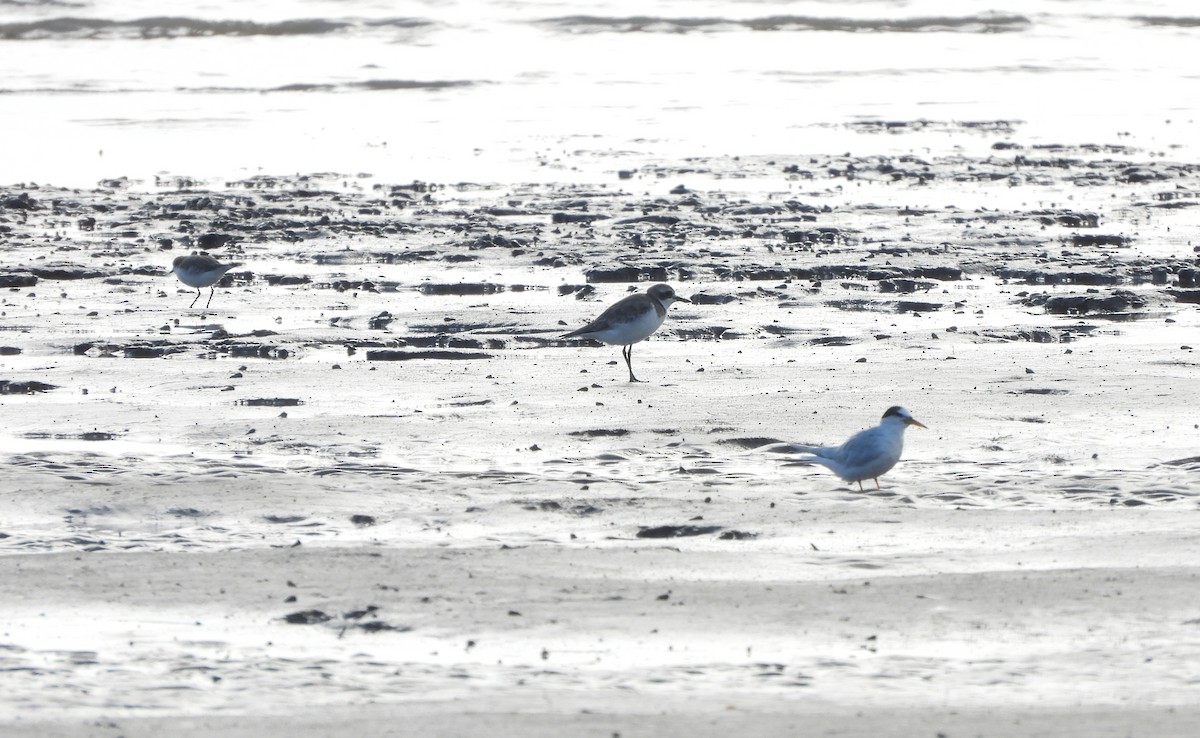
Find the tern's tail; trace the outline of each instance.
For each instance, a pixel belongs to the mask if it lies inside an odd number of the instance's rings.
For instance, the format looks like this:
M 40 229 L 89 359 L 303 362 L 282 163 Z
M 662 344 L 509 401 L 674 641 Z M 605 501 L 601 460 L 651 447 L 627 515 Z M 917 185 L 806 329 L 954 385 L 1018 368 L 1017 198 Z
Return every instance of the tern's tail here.
M 757 452 L 780 453 L 786 454 L 805 453 L 814 453 L 814 447 L 786 442 L 777 442 L 757 447 L 753 450 Z
M 796 452 L 816 455 L 818 456 L 822 455 L 823 447 L 812 446 L 800 444 L 791 444 L 791 446 Z
M 814 455 L 806 455 L 797 461 L 807 464 L 815 464 L 822 465 L 840 475 L 841 471 L 840 465 L 837 461 Z

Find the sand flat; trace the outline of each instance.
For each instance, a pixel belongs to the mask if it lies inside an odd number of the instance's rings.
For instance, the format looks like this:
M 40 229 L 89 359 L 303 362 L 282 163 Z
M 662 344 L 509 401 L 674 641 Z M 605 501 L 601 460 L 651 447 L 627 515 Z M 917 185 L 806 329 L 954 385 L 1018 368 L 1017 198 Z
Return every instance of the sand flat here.
M 140 553 L 60 554 L 4 558 L 7 649 L 10 705 L 26 708 L 8 726 L 35 735 L 51 722 L 85 724 L 102 712 L 125 734 L 148 735 L 168 722 L 182 735 L 248 728 L 316 735 L 332 714 L 366 726 L 414 714 L 398 731 L 416 734 L 422 725 L 475 730 L 498 720 L 500 734 L 517 735 L 555 714 L 582 730 L 605 725 L 642 734 L 724 726 L 820 725 L 831 735 L 900 734 L 907 729 L 942 729 L 973 715 L 994 714 L 983 735 L 1017 735 L 1012 724 L 1068 713 L 1122 714 L 1098 733 L 1112 736 L 1134 716 L 1168 735 L 1187 735 L 1197 654 L 1195 566 L 1084 565 L 1063 559 L 1059 567 L 999 568 L 989 563 L 970 573 L 938 573 L 939 551 L 923 556 L 927 574 L 902 574 L 819 552 L 719 551 L 682 544 L 657 546 L 436 549 L 291 548 L 166 555 Z M 1138 543 L 1163 523 L 1161 514 L 1137 514 L 1127 534 L 1104 541 L 1137 559 Z M 993 522 L 1037 527 L 1047 513 L 980 513 Z M 911 514 L 901 521 L 908 537 L 939 539 Z M 305 612 L 313 623 L 287 623 Z
M 843 160 L 696 160 L 604 186 L 522 184 L 390 189 L 345 178 L 252 180 L 208 187 L 15 188 L 22 212 L 7 212 L 0 365 L 4 483 L 0 489 L 0 724 L 8 735 L 488 734 L 677 735 L 722 731 L 827 735 L 1191 735 L 1200 642 L 1197 425 L 1187 405 L 1197 369 L 1193 207 L 1159 207 L 1200 186 L 1197 166 L 1080 147 L 1086 167 L 950 155 L 915 166 Z M 910 430 L 903 462 L 865 491 L 761 446 L 776 441 L 835 442 L 876 421 L 889 404 L 905 404 L 930 430 Z M 640 384 L 627 384 L 618 350 L 560 339 L 617 299 L 661 280 L 697 301 L 674 306 L 663 330 L 633 353 Z M 205 310 L 186 309 L 194 294 L 165 272 L 173 257 L 205 244 L 221 259 L 242 261 Z

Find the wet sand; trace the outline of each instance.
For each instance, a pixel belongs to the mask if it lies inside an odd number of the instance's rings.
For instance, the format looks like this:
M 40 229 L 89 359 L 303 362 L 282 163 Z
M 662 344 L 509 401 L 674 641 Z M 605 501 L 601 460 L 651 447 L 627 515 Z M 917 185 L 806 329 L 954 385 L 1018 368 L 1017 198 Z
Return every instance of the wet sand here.
M 955 125 L 986 143 L 977 155 L 700 159 L 622 170 L 598 185 L 380 183 L 362 176 L 324 175 L 217 183 L 112 181 L 87 191 L 28 185 L 1 190 L 0 391 L 5 449 L 0 496 L 0 681 L 5 735 L 562 735 L 678 735 L 731 730 L 767 735 L 1190 735 L 1197 720 L 1200 643 L 1197 422 L 1186 408 L 1196 376 L 1198 165 L 1108 144 L 1022 147 L 1008 124 L 893 123 L 882 136 Z M 760 446 L 776 441 L 838 442 L 899 403 L 931 428 L 910 430 L 903 462 L 866 492 Z M 696 303 L 674 305 L 662 330 L 633 353 L 640 384 L 628 384 L 618 348 L 559 338 L 626 293 L 665 281 Z M 187 308 L 195 294 L 167 273 L 173 257 L 197 250 L 238 262 L 206 310 Z

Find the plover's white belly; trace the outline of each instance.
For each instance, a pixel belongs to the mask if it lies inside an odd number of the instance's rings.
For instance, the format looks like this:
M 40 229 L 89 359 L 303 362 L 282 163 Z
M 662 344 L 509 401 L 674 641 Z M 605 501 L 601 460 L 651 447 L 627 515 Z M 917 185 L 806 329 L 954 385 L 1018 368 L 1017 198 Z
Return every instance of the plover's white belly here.
M 201 288 L 207 286 L 211 286 L 220 280 L 227 270 L 226 269 L 208 270 L 195 270 L 184 268 L 179 268 L 175 270 L 176 277 L 186 285 L 196 288 Z
M 659 315 L 657 311 L 648 305 L 648 309 L 635 316 L 629 316 L 624 320 L 612 322 L 600 330 L 587 334 L 591 337 L 608 344 L 617 345 L 629 345 L 643 340 L 655 332 L 663 323 L 665 315 Z

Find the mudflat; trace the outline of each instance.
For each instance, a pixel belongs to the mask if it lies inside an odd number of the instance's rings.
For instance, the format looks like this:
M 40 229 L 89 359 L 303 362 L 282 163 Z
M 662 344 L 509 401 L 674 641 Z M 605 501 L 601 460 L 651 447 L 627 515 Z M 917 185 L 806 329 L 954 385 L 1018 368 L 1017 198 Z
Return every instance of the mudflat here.
M 994 144 L 975 155 L 714 158 L 622 171 L 600 184 L 385 183 L 349 175 L 144 183 L 114 180 L 86 190 L 27 185 L 0 190 L 0 298 L 0 477 L 0 724 L 5 735 L 684 735 L 734 730 L 757 735 L 1192 736 L 1200 675 L 1200 536 L 1196 531 L 1199 426 L 1191 407 L 1200 296 L 1196 252 L 1200 165 L 1112 145 L 1020 146 L 1000 121 L 971 131 Z M 863 491 L 766 444 L 835 443 L 876 422 L 890 405 L 903 405 L 930 428 L 909 430 L 901 464 Z M 663 281 L 688 298 L 633 355 L 640 384 L 628 383 L 619 348 L 562 337 L 629 293 Z M 197 251 L 240 263 L 217 287 L 209 309 L 168 272 L 174 258 Z

